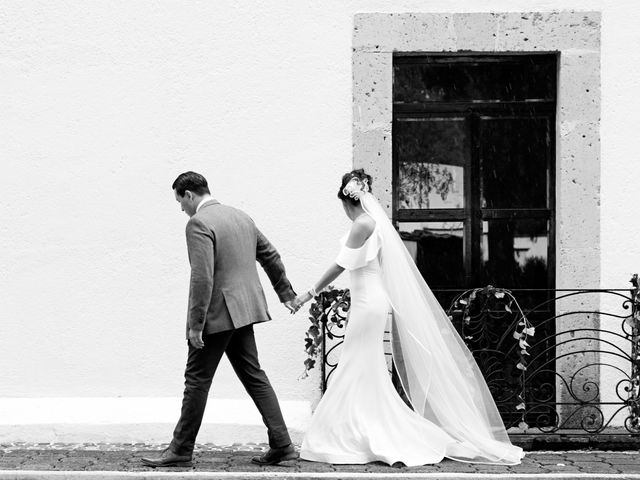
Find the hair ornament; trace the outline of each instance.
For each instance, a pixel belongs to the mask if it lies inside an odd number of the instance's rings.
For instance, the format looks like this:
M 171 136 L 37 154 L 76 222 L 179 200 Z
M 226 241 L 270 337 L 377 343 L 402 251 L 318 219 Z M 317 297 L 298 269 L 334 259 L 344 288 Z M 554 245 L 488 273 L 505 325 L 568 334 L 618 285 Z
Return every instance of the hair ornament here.
M 361 179 L 358 177 L 353 177 L 345 186 L 342 191 L 345 196 L 348 196 L 356 200 L 360 200 L 360 197 L 364 194 L 370 192 L 370 188 L 368 183 L 368 179 Z

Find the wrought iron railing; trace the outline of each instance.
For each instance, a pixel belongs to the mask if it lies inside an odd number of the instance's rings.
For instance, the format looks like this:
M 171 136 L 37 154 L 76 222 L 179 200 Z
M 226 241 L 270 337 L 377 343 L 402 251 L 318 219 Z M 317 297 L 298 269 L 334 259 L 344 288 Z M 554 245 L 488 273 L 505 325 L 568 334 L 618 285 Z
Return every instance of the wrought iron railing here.
M 507 290 L 491 287 L 462 291 L 440 291 L 435 294 L 452 300 L 448 312 L 453 323 L 471 350 L 486 379 L 510 435 L 585 435 L 632 434 L 637 440 L 640 433 L 640 287 L 635 274 L 632 289 L 601 289 Z M 349 290 L 332 290 L 319 295 L 312 309 L 321 327 L 321 368 L 322 388 L 324 392 L 338 363 L 340 348 L 344 339 L 350 302 Z M 387 348 L 389 370 L 394 373 L 390 352 Z M 385 343 L 391 342 L 390 333 L 385 332 Z

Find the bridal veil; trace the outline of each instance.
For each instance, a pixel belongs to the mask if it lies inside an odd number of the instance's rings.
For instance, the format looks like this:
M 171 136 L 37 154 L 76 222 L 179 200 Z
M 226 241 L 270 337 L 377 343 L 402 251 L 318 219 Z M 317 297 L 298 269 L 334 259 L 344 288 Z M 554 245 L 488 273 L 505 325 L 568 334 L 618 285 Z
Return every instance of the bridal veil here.
M 392 342 L 394 362 L 406 394 L 414 410 L 447 432 L 457 441 L 447 452 L 446 456 L 457 461 L 493 464 L 518 464 L 523 455 L 522 449 L 511 444 L 494 401 L 481 372 L 472 355 L 454 328 L 451 322 L 426 283 L 384 210 L 371 193 L 364 193 L 359 199 L 366 212 L 376 221 L 382 243 L 380 254 L 383 279 L 388 298 L 393 308 L 393 334 L 398 337 Z

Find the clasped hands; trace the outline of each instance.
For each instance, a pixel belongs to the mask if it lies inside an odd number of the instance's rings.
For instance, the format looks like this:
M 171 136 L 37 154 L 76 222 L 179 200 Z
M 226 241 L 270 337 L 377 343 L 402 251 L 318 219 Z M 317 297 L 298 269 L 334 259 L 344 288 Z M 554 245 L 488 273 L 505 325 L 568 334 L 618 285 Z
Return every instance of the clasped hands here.
M 304 294 L 298 295 L 295 299 L 284 302 L 285 307 L 289 310 L 291 314 L 295 314 L 304 304 L 313 299 L 313 295 L 309 292 L 305 292 Z M 190 328 L 188 332 L 188 338 L 189 342 L 194 348 L 199 349 L 204 348 L 203 334 L 203 330 L 196 330 Z
M 288 301 L 284 303 L 285 307 L 289 310 L 291 314 L 295 314 L 302 306 L 313 298 L 310 292 L 306 292 L 303 294 L 298 296 L 293 300 Z

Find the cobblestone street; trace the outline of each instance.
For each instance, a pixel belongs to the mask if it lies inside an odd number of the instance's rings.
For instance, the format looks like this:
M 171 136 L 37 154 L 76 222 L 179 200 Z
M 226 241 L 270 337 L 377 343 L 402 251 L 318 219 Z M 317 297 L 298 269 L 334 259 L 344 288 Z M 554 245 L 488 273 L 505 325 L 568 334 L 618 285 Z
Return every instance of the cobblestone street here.
M 13 444 L 0 446 L 0 479 L 35 478 L 80 478 L 113 478 L 124 477 L 145 478 L 165 476 L 200 478 L 420 478 L 640 478 L 640 455 L 636 452 L 588 451 L 553 452 L 529 452 L 521 465 L 508 467 L 467 464 L 446 460 L 438 464 L 419 467 L 391 467 L 381 463 L 362 465 L 334 465 L 297 460 L 270 467 L 261 467 L 251 463 L 251 457 L 265 451 L 267 446 L 263 444 L 250 444 L 223 446 L 198 445 L 192 468 L 177 468 L 154 469 L 143 466 L 139 457 L 155 454 L 167 445 L 125 444 Z

